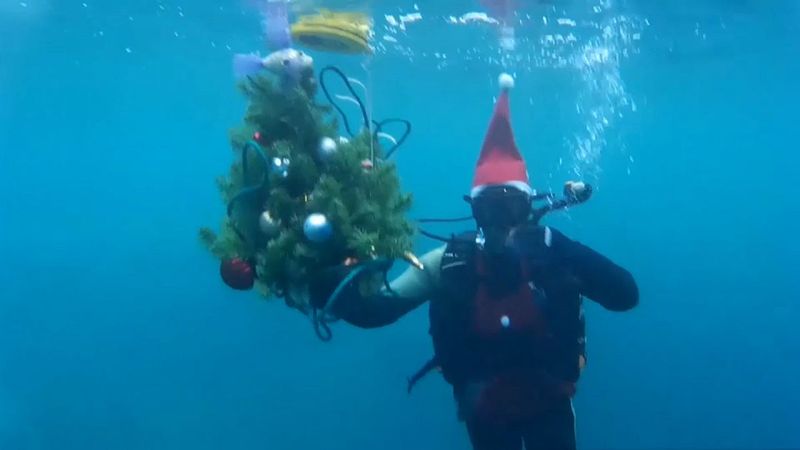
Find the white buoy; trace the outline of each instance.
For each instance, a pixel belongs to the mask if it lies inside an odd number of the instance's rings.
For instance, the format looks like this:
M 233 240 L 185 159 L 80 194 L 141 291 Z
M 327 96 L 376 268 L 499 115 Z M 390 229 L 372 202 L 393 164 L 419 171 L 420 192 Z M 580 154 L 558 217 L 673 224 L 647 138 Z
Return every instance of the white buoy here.
M 501 324 L 504 328 L 508 328 L 510 325 L 510 319 L 507 315 L 503 315 L 500 320 Z

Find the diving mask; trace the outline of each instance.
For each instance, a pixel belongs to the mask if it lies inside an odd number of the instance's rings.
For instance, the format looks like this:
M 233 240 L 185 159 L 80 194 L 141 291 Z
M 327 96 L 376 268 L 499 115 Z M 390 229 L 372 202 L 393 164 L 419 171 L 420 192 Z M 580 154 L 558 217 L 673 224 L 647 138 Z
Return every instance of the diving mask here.
M 502 228 L 506 229 L 515 227 L 527 221 L 532 211 L 531 203 L 532 199 L 529 194 L 517 188 L 510 186 L 491 186 L 484 189 L 470 201 L 473 216 L 479 228 Z

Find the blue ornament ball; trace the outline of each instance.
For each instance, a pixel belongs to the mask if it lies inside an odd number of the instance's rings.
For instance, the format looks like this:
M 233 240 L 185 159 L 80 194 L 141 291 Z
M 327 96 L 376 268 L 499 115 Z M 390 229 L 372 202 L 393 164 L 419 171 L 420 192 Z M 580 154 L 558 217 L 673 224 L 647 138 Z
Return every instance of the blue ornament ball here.
M 333 232 L 332 227 L 325 214 L 315 213 L 308 216 L 304 223 L 304 233 L 307 239 L 313 242 L 320 243 L 326 241 L 332 236 Z

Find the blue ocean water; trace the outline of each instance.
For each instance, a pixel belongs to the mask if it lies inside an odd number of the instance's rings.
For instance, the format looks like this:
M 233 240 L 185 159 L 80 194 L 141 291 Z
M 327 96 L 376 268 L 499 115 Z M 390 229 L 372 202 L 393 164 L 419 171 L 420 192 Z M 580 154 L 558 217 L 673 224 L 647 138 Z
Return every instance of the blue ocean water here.
M 230 73 L 231 54 L 259 49 L 258 17 L 247 4 L 235 1 L 0 1 L 0 428 L 0 449 L 238 449 L 469 448 L 447 386 L 437 375 L 424 380 L 409 398 L 404 379 L 431 354 L 424 307 L 387 329 L 363 331 L 336 324 L 333 343 L 318 342 L 305 318 L 279 303 L 228 290 L 217 277 L 218 265 L 197 243 L 197 228 L 218 223 L 224 211 L 213 181 L 232 161 L 226 131 L 241 120 L 243 105 Z M 598 188 L 590 203 L 547 218 L 547 223 L 611 257 L 634 273 L 641 288 L 641 306 L 621 315 L 587 304 L 589 359 L 575 402 L 581 448 L 800 448 L 797 417 L 800 342 L 794 332 L 800 294 L 794 275 L 798 270 L 796 181 L 798 38 L 795 31 L 800 9 L 794 1 L 551 1 L 526 4 L 514 19 L 518 46 L 512 50 L 499 50 L 495 27 L 485 23 L 450 24 L 466 12 L 483 10 L 476 2 L 384 2 L 364 6 L 376 20 L 377 54 L 367 59 L 311 52 L 318 66 L 334 63 L 366 83 L 375 117 L 399 116 L 412 120 L 415 132 L 397 157 L 404 188 L 415 195 L 414 216 L 465 214 L 461 195 L 468 190 L 501 70 L 517 76 L 512 98 L 514 128 L 535 185 L 557 189 L 564 180 L 583 177 Z M 435 245 L 420 238 L 419 253 Z

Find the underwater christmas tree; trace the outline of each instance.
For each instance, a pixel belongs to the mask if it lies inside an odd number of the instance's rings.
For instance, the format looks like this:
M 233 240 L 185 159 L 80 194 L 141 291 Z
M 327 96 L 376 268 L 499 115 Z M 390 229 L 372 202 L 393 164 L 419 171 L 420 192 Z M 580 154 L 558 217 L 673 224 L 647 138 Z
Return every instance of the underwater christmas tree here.
M 282 297 L 288 305 L 305 313 L 311 310 L 305 290 L 312 278 L 321 271 L 339 265 L 353 265 L 379 258 L 401 258 L 411 250 L 414 229 L 405 216 L 411 205 L 411 196 L 401 192 L 396 168 L 379 144 L 375 127 L 368 124 L 348 139 L 338 137 L 339 123 L 331 106 L 316 103 L 317 81 L 310 66 L 296 79 L 292 80 L 267 72 L 248 77 L 239 84 L 248 102 L 243 123 L 230 131 L 230 139 L 235 158 L 228 175 L 218 179 L 217 183 L 228 210 L 217 233 L 206 227 L 200 230 L 200 240 L 220 260 L 223 279 L 235 289 L 248 289 L 254 286 L 266 297 Z

